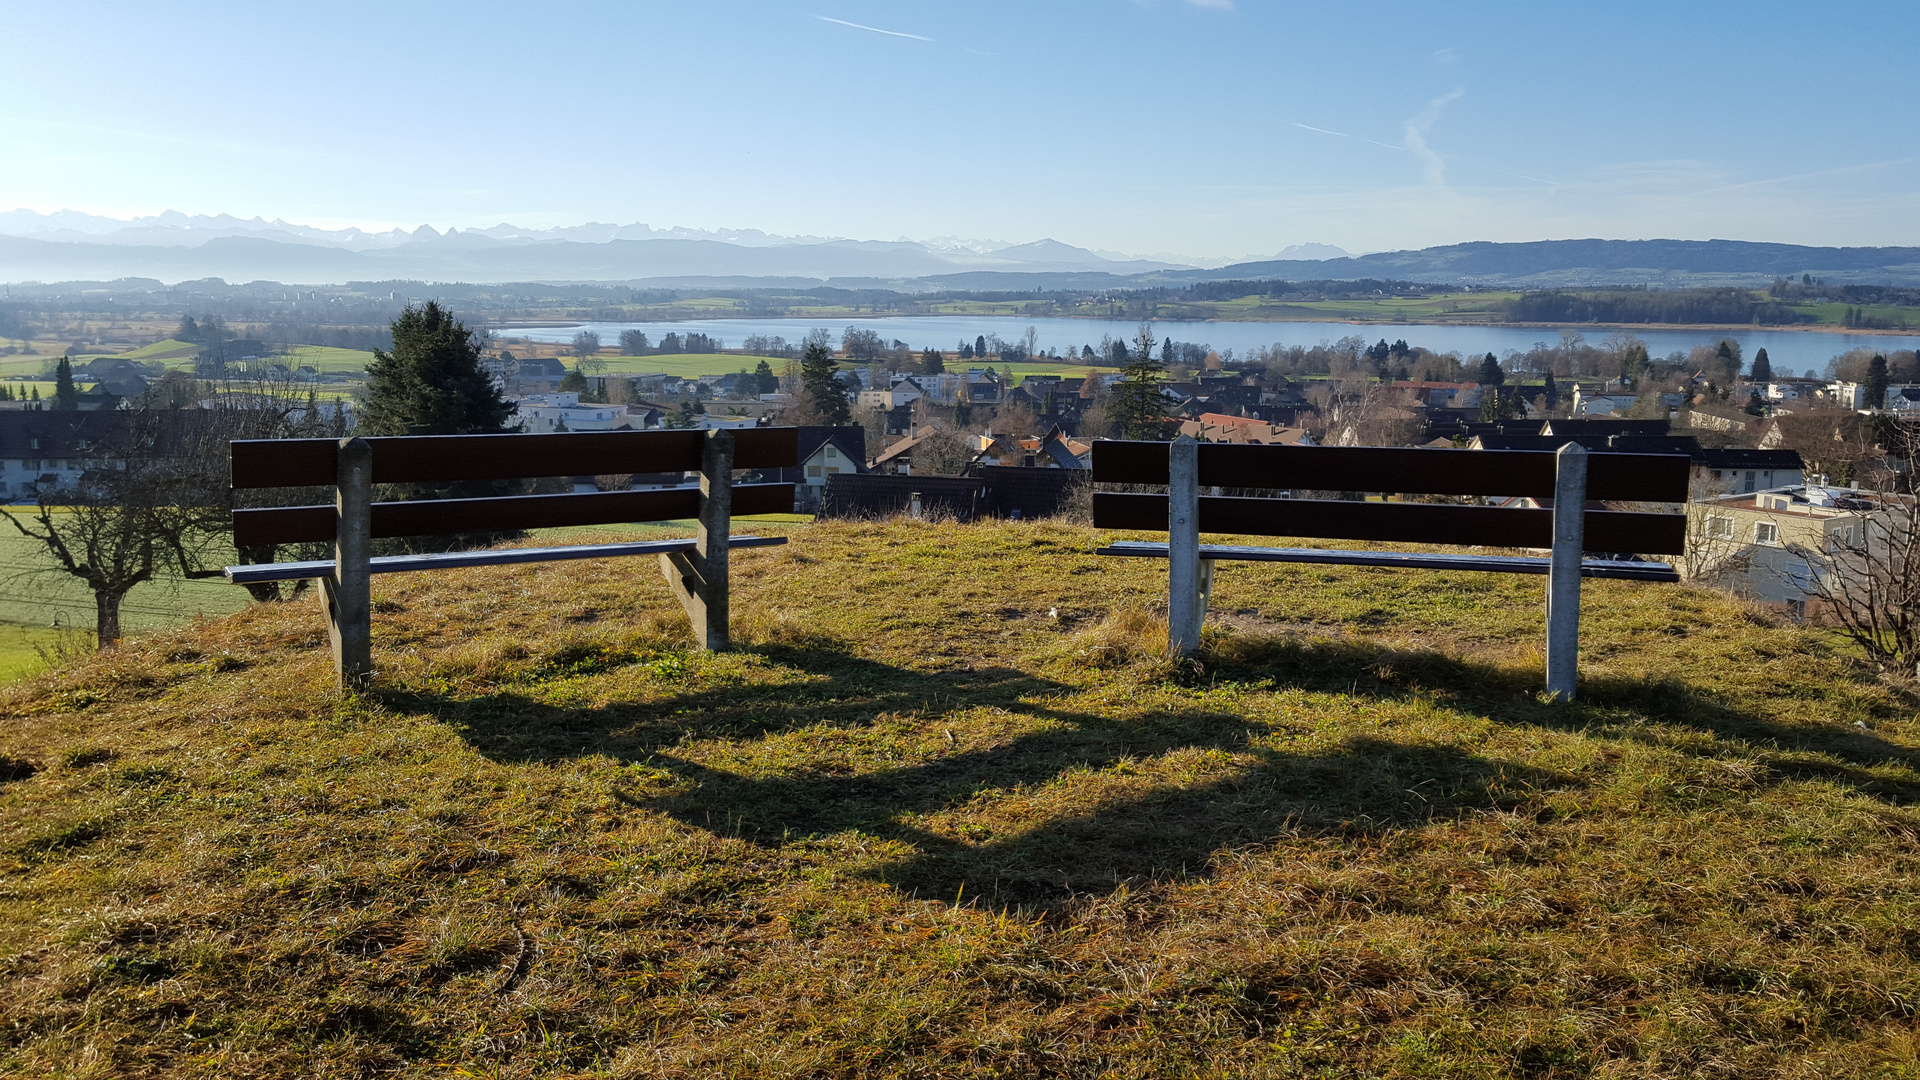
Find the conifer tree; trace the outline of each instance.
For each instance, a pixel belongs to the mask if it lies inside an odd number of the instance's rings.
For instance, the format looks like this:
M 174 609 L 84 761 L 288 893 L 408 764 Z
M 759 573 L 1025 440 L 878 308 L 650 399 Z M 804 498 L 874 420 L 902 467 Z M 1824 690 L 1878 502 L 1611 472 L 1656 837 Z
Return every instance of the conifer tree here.
M 1867 404 L 1874 408 L 1884 408 L 1889 382 L 1889 372 L 1886 358 L 1880 354 L 1875 354 L 1869 364 L 1867 380 Z
M 1480 364 L 1477 378 L 1477 382 L 1483 385 L 1499 386 L 1504 384 L 1504 373 L 1493 353 L 1489 352 L 1485 355 Z
M 810 341 L 805 348 L 801 360 L 801 383 L 822 423 L 834 426 L 843 426 L 851 423 L 850 405 L 836 377 L 837 366 L 830 348 L 822 342 Z
M 55 402 L 54 407 L 56 411 L 74 411 L 78 409 L 78 393 L 73 377 L 70 360 L 64 356 L 57 362 L 56 373 Z
M 505 399 L 480 365 L 481 353 L 472 333 L 433 300 L 420 309 L 408 306 L 392 324 L 393 351 L 375 351 L 375 360 L 367 366 L 368 381 L 357 429 L 361 435 L 437 435 L 500 433 L 509 430 L 516 407 Z
M 1153 357 L 1152 327 L 1142 323 L 1139 340 L 1144 343 L 1128 356 L 1122 379 L 1115 387 L 1110 411 L 1115 433 L 1125 439 L 1160 440 L 1168 437 L 1173 426 L 1167 416 L 1167 404 L 1161 389 L 1165 368 L 1163 363 Z
M 1750 380 L 1755 383 L 1768 383 L 1772 378 L 1769 355 L 1764 347 L 1757 350 L 1753 359 Z
M 758 394 L 771 394 L 778 391 L 779 384 L 778 377 L 774 375 L 767 360 L 761 359 L 757 365 L 753 375 L 755 387 Z

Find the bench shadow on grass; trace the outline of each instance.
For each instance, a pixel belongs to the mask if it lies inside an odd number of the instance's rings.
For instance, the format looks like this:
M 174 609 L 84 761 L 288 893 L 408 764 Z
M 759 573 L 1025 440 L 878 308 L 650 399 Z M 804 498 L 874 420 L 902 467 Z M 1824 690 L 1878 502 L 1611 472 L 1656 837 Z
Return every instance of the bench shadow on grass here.
M 1260 742 L 1275 730 L 1232 713 L 1198 710 L 1151 713 L 1124 720 L 1040 704 L 1068 687 L 1008 667 L 936 674 L 886 665 L 827 650 L 767 647 L 756 652 L 816 678 L 799 686 L 726 686 L 655 701 L 565 708 L 510 692 L 465 700 L 389 693 L 390 704 L 437 715 L 495 761 L 523 763 L 592 755 L 646 761 L 689 782 L 663 797 L 621 799 L 696 827 L 768 846 L 850 831 L 910 845 L 913 853 L 876 871 L 877 878 L 922 897 L 949 899 L 961 894 L 991 904 L 1051 905 L 1073 896 L 1207 871 L 1216 853 L 1289 835 L 1364 836 L 1527 802 L 1541 789 L 1575 786 L 1574 778 L 1449 748 L 1360 738 L 1326 752 L 1288 753 Z M 959 750 L 933 760 L 861 772 L 800 767 L 751 775 L 706 766 L 674 751 L 684 737 L 749 739 L 806 727 L 859 727 L 901 713 L 936 716 L 982 706 L 1000 707 L 1041 724 L 996 746 Z M 1180 750 L 1192 755 L 1197 781 L 1148 779 L 1154 760 Z
M 849 831 L 910 845 L 913 853 L 875 872 L 880 879 L 917 895 L 948 900 L 963 892 L 985 903 L 1049 906 L 1075 895 L 1205 872 L 1218 852 L 1290 836 L 1359 837 L 1528 804 L 1543 791 L 1581 787 L 1577 777 L 1444 747 L 1358 737 L 1328 751 L 1288 753 L 1263 741 L 1274 729 L 1231 713 L 1189 709 L 1120 719 L 1043 705 L 1069 687 L 1010 667 L 934 673 L 876 663 L 833 650 L 769 646 L 754 651 L 811 679 L 799 685 L 729 685 L 643 702 L 557 707 L 511 691 L 468 700 L 389 694 L 392 704 L 438 715 L 494 760 L 518 764 L 599 754 L 663 767 L 689 783 L 662 797 L 622 799 L 695 827 L 768 846 Z M 1234 655 L 1205 657 L 1200 678 L 1218 683 L 1257 682 L 1382 699 L 1429 696 L 1500 722 L 1580 731 L 1596 738 L 1656 741 L 1672 729 L 1708 733 L 1768 767 L 1761 783 L 1824 778 L 1895 805 L 1920 798 L 1920 790 L 1871 771 L 1886 762 L 1920 766 L 1916 754 L 1858 729 L 1781 724 L 1727 706 L 1672 680 L 1591 679 L 1573 707 L 1539 702 L 1535 675 L 1460 658 L 1351 639 L 1331 642 L 1273 638 L 1240 643 Z M 931 761 L 866 771 L 796 767 L 753 775 L 710 767 L 674 751 L 684 739 L 754 739 L 802 728 L 857 728 L 900 715 L 939 716 L 981 706 L 999 707 L 1044 723 L 997 746 L 957 751 Z M 1125 780 L 1145 763 L 1177 751 L 1238 754 L 1236 763 L 1201 769 L 1195 782 Z
M 1730 755 L 1754 759 L 1768 771 L 1762 783 L 1814 779 L 1827 780 L 1895 805 L 1920 802 L 1920 786 L 1877 775 L 1872 769 L 1891 764 L 1920 770 L 1920 754 L 1853 726 L 1782 723 L 1732 706 L 1672 678 L 1582 677 L 1579 700 L 1569 707 L 1539 700 L 1539 671 L 1504 668 L 1438 652 L 1405 649 L 1363 639 L 1308 640 L 1274 637 L 1234 643 L 1231 656 L 1214 656 L 1203 667 L 1205 676 L 1224 683 L 1272 680 L 1278 685 L 1388 699 L 1427 695 L 1501 722 L 1580 732 L 1596 738 L 1671 744 L 1674 730 L 1707 734 L 1727 744 L 1722 749 L 1701 751 L 1702 756 Z

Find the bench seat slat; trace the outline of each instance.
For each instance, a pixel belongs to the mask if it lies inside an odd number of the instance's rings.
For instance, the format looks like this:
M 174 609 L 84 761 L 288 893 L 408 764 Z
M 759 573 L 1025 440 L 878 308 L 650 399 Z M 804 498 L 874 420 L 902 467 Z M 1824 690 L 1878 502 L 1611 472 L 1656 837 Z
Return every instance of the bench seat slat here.
M 497 549 L 376 557 L 369 560 L 372 574 L 453 569 L 471 567 L 671 553 L 694 551 L 694 538 L 593 545 Z M 241 585 L 333 576 L 334 563 L 331 559 L 301 562 L 228 566 L 224 574 L 231 583 Z M 731 536 L 728 548 L 766 547 L 787 544 L 787 537 Z
M 1533 574 L 1548 574 L 1551 561 L 1544 557 L 1283 548 L 1218 545 L 1201 545 L 1199 553 L 1202 560 L 1283 562 Z M 1679 581 L 1677 571 L 1668 563 L 1613 560 L 1585 560 L 1582 564 L 1582 577 L 1669 582 Z M 1168 543 L 1121 541 L 1097 549 L 1096 554 L 1106 556 L 1168 558 Z

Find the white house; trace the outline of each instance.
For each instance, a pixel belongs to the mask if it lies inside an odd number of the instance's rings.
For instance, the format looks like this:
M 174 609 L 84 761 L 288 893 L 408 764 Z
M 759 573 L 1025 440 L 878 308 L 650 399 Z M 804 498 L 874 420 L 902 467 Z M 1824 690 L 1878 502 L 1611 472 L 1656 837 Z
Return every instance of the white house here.
M 519 419 L 526 433 L 548 433 L 560 431 L 612 431 L 630 426 L 627 408 L 623 406 L 580 404 L 578 394 L 573 392 L 557 392 L 527 396 L 517 401 Z

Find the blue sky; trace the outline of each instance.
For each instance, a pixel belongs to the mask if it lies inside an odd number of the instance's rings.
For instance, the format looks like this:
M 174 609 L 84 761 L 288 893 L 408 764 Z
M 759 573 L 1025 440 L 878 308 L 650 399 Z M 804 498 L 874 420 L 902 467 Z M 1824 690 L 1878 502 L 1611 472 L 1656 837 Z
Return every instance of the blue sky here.
M 1047 237 L 1108 250 L 1238 257 L 1314 240 L 1364 251 L 1486 239 L 1717 237 L 1815 244 L 1920 244 L 1920 3 L 1285 3 L 1268 0 L 973 0 L 715 0 L 703 3 L 144 4 L 0 0 L 0 208 L 74 209 L 123 217 L 172 209 L 367 227 L 626 222 L 882 239 L 952 235 L 1022 241 Z

